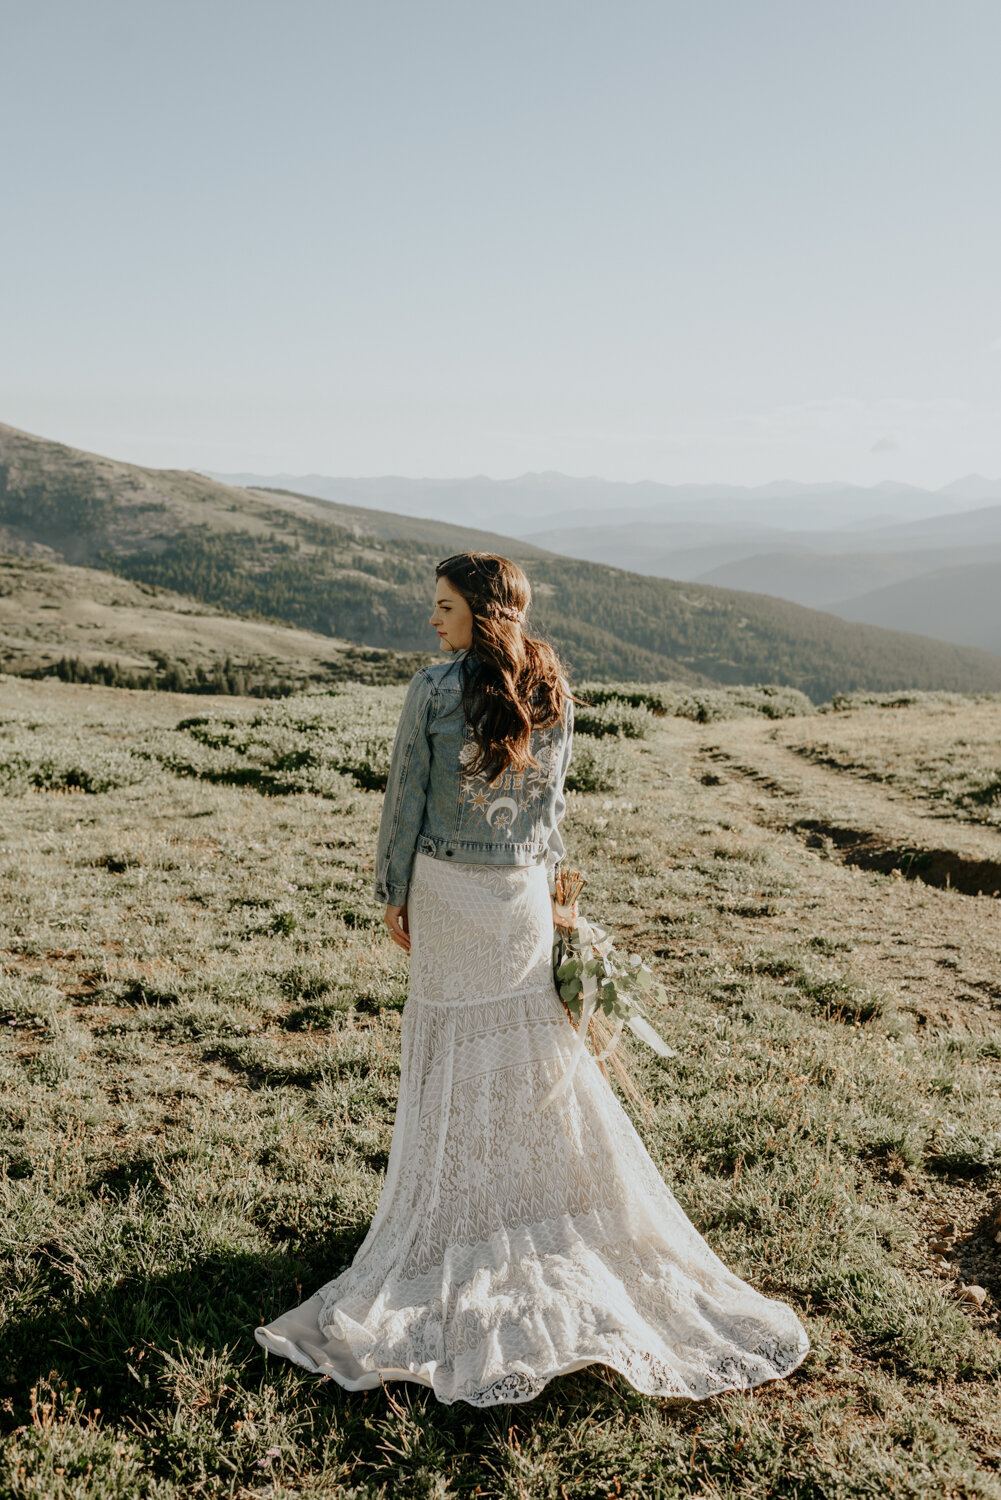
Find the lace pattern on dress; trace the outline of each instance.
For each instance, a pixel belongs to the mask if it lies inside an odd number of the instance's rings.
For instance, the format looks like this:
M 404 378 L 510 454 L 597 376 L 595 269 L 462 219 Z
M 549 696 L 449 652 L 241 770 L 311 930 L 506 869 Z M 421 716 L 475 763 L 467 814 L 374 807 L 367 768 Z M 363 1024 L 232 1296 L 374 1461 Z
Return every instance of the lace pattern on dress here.
M 297 1308 L 257 1333 L 263 1345 L 356 1389 L 387 1375 L 427 1383 L 440 1399 L 482 1406 L 530 1400 L 557 1375 L 593 1362 L 608 1365 L 646 1394 L 692 1400 L 789 1374 L 809 1350 L 806 1332 L 792 1308 L 758 1293 L 727 1268 L 687 1218 L 590 1055 L 586 1053 L 566 1094 L 543 1111 L 540 1100 L 565 1069 L 574 1035 L 554 989 L 551 972 L 551 911 L 543 867 L 453 866 L 418 854 L 410 887 L 411 986 L 403 1017 L 400 1093 L 386 1180 L 374 1221 L 353 1263 L 312 1298 L 307 1329 Z

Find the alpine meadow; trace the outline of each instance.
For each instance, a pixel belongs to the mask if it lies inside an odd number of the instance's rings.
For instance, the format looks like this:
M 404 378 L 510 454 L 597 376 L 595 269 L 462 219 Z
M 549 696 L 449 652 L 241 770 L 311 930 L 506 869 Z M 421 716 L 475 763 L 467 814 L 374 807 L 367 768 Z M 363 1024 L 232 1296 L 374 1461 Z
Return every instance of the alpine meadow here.
M 1001 1500 L 1001 263 L 999 1 L 511 0 L 506 5 L 435 0 L 1 0 L 4 230 L 0 260 L 0 1500 Z
M 847 621 L 762 595 L 637 575 L 482 531 L 107 460 L 5 427 L 0 429 L 0 1032 L 4 1359 L 0 1494 L 15 1500 L 292 1500 L 450 1500 L 760 1500 L 1001 1500 L 1001 755 L 1001 656 Z M 801 1312 L 813 1348 L 789 1379 L 690 1405 L 647 1399 L 601 1365 L 559 1378 L 528 1404 L 479 1410 L 400 1382 L 356 1394 L 264 1356 L 252 1332 L 350 1262 L 365 1236 L 385 1178 L 397 1091 L 408 960 L 388 939 L 371 892 L 376 832 L 405 681 L 427 660 L 434 563 L 465 546 L 499 549 L 523 565 L 535 591 L 530 624 L 560 649 L 579 699 L 564 832 L 569 862 L 587 876 L 581 905 L 651 967 L 668 992 L 649 1013 L 674 1055 L 663 1061 L 631 1039 L 621 1044 L 642 1099 L 627 1106 L 644 1144 L 695 1225 L 736 1274 Z

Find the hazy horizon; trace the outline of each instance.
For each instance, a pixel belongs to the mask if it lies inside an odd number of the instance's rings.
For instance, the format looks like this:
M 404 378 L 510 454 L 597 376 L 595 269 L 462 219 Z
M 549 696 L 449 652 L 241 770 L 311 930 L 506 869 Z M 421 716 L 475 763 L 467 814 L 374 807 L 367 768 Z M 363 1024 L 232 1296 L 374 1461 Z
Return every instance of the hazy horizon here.
M 692 7 L 678 0 L 514 1 L 505 6 L 334 0 L 176 0 L 171 6 L 0 0 L 9 70 L 0 105 L 8 228 L 0 256 L 0 420 L 77 447 L 152 466 L 269 474 L 510 478 L 549 472 L 671 485 L 874 484 L 887 480 L 935 490 L 971 473 L 1001 477 L 1001 206 L 991 187 L 1001 115 L 995 72 L 1001 39 L 1001 8 L 989 0 L 890 0 L 805 6 L 789 0 Z
M 431 485 L 456 486 L 466 482 L 512 485 L 531 480 L 561 482 L 560 487 L 570 484 L 686 491 L 708 490 L 723 494 L 773 495 L 854 491 L 862 493 L 943 495 L 952 499 L 959 509 L 1001 502 L 1001 478 L 972 471 L 937 485 L 917 485 L 910 481 L 885 478 L 860 484 L 841 478 L 818 480 L 781 476 L 749 485 L 714 479 L 673 482 L 642 476 L 623 480 L 607 474 L 574 474 L 558 469 L 530 470 L 500 475 L 480 471 L 452 475 L 379 472 L 368 474 L 322 474 L 314 470 L 280 470 L 215 469 L 197 465 L 148 463 L 143 466 L 153 470 L 181 470 L 243 487 L 261 481 L 328 481 L 336 483 Z M 44 442 L 55 442 L 117 462 L 141 462 L 112 452 L 73 443 L 54 433 L 32 432 L 4 422 L 0 415 L 0 423 Z
M 526 479 L 558 479 L 581 483 L 601 483 L 672 488 L 741 489 L 760 491 L 785 487 L 796 490 L 858 488 L 880 491 L 912 488 L 928 493 L 944 493 L 966 481 L 980 481 L 998 488 L 1001 499 L 1001 478 L 972 471 L 957 475 L 940 485 L 917 485 L 905 480 L 884 479 L 856 485 L 851 481 L 837 477 L 821 480 L 780 475 L 758 483 L 742 484 L 721 480 L 672 481 L 643 476 L 631 479 L 621 479 L 607 474 L 589 473 L 571 473 L 557 469 L 527 470 L 500 475 L 480 471 L 453 475 L 382 472 L 367 474 L 322 474 L 315 470 L 299 470 L 279 469 L 266 474 L 262 471 L 241 469 L 212 470 L 193 469 L 207 477 L 215 477 L 251 474 L 258 478 L 334 479 L 344 481 L 408 481 L 416 483 L 456 484 L 470 480 L 485 480 L 492 483 L 504 484 Z

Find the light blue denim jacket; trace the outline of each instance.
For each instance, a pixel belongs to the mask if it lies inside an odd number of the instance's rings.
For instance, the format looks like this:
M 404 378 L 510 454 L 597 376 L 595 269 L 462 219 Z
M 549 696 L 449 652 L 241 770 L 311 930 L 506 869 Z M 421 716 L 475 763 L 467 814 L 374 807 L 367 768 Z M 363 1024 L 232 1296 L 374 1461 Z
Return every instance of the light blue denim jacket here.
M 419 670 L 409 684 L 395 738 L 377 842 L 374 893 L 380 904 L 405 905 L 415 852 L 457 863 L 516 865 L 545 863 L 550 892 L 554 889 L 555 870 L 566 853 L 557 827 L 565 812 L 564 786 L 572 749 L 573 705 L 568 699 L 564 723 L 532 732 L 531 750 L 539 764 L 521 771 L 505 770 L 494 781 L 466 769 L 474 750 L 472 730 L 463 713 L 460 666 L 469 653 L 463 650 Z

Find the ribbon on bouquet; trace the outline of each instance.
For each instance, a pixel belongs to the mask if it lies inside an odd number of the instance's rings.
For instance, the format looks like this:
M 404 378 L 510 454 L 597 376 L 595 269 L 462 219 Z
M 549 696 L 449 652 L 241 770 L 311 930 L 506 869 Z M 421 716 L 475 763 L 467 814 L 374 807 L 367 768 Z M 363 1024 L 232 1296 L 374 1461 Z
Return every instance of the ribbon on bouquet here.
M 642 1016 L 631 1016 L 625 1022 L 636 1035 L 646 1042 L 659 1055 L 665 1058 L 673 1057 L 678 1055 L 673 1049 L 669 1047 Z
M 581 1057 L 585 1050 L 588 1030 L 595 1008 L 597 989 L 597 978 L 592 975 L 585 975 L 582 980 L 582 1005 L 580 1019 L 568 1063 L 562 1075 L 556 1081 L 543 1100 L 543 1109 L 565 1092 L 571 1084 Z
M 590 1024 L 597 1007 L 598 977 L 585 971 L 581 977 L 581 1014 L 567 1066 L 542 1100 L 543 1109 L 567 1091 L 571 1084 L 584 1051 Z M 618 1045 L 625 1024 L 661 1057 L 669 1058 L 677 1055 L 641 1015 L 635 1014 L 625 1017 L 618 1017 L 608 1042 L 595 1056 L 595 1062 L 604 1062 Z M 605 930 L 588 922 L 586 918 L 578 916 L 571 929 L 576 939 L 576 946 L 582 957 L 591 956 L 604 957 L 613 945 Z

